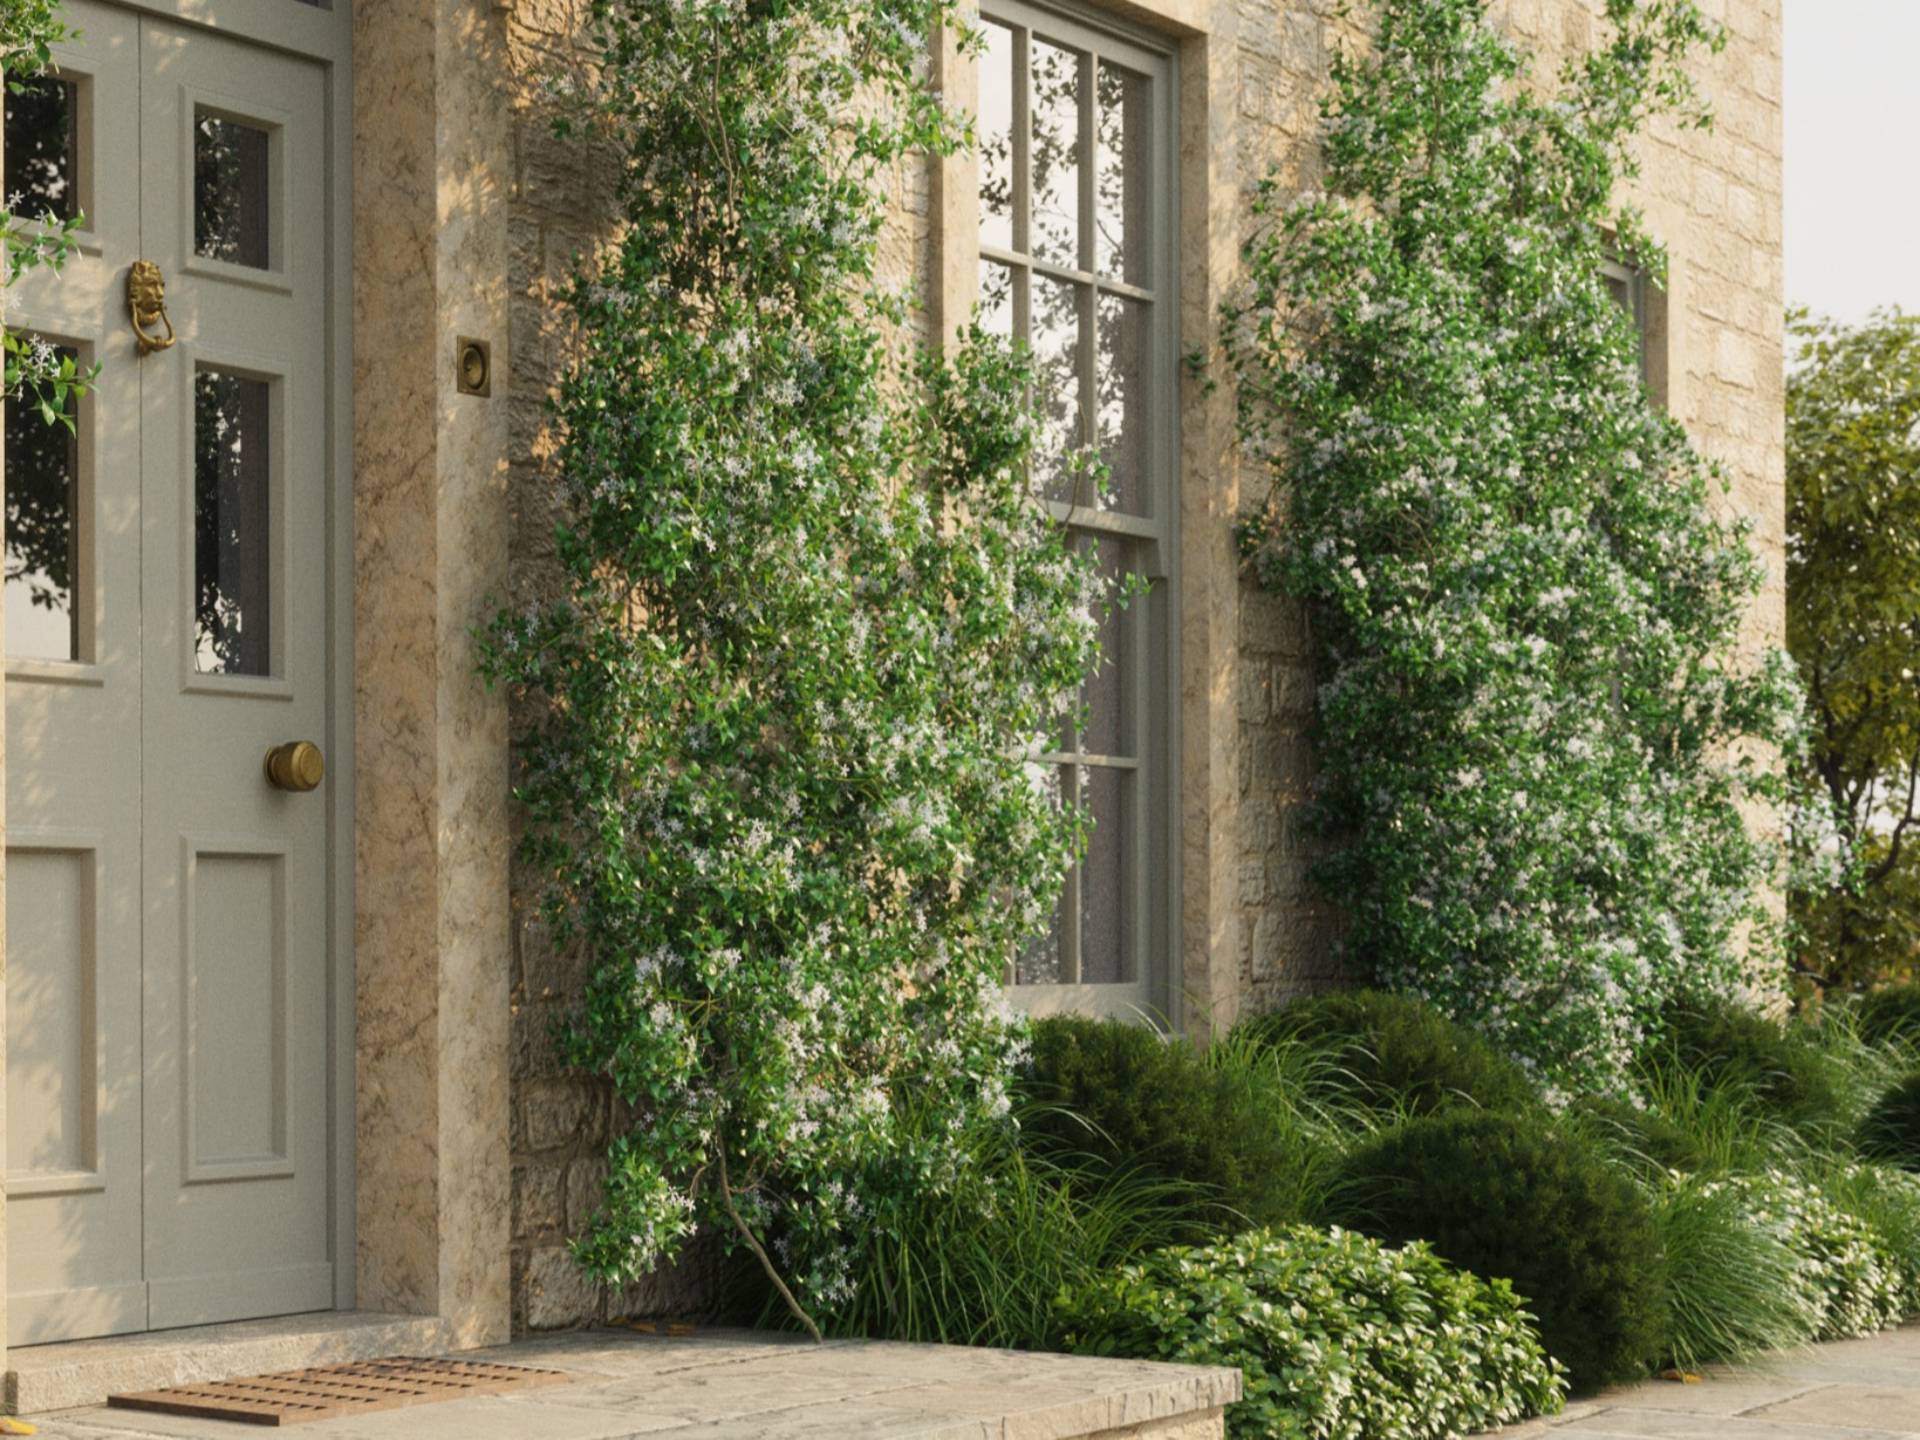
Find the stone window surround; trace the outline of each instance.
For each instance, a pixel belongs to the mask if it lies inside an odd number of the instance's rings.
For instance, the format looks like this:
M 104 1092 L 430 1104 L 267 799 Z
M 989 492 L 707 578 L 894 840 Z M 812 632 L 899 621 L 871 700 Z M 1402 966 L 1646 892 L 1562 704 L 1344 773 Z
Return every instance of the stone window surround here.
M 1162 1004 L 1169 1022 L 1203 1034 L 1236 1018 L 1241 924 L 1236 900 L 1238 716 L 1235 706 L 1240 590 L 1231 523 L 1242 502 L 1233 451 L 1234 417 L 1230 391 L 1183 374 L 1178 382 L 1180 440 L 1174 489 L 1179 549 L 1177 619 L 1178 695 L 1174 707 L 1177 868 L 1174 980 Z M 1239 192 L 1230 169 L 1239 74 L 1233 33 L 1239 22 L 1232 5 L 1216 8 L 1211 0 L 1081 0 L 1081 8 L 1148 30 L 1172 45 L 1177 85 L 1178 198 L 1175 222 L 1180 350 L 1213 352 L 1219 307 L 1238 270 L 1234 206 L 1220 201 Z M 963 153 L 935 162 L 928 274 L 935 332 L 951 337 L 970 319 L 979 267 L 978 164 L 973 154 Z M 978 102 L 977 66 L 948 36 L 936 56 L 936 84 L 954 103 L 971 111 Z M 967 22 L 978 24 L 979 4 L 963 2 Z

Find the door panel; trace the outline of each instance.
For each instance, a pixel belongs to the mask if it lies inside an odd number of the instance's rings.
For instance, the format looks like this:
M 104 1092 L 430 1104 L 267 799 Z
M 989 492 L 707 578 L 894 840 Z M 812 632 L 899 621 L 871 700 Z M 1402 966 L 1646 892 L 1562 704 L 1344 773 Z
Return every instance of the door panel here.
M 320 1308 L 331 1304 L 327 1049 L 326 813 L 321 795 L 282 793 L 265 780 L 261 759 L 275 743 L 326 737 L 325 230 L 289 219 L 325 214 L 324 75 L 320 66 L 150 18 L 143 23 L 143 247 L 169 278 L 177 347 L 142 361 L 144 583 L 146 1252 L 154 1328 Z
M 126 12 L 85 0 L 71 0 L 67 15 L 82 37 L 58 51 L 60 76 L 74 85 L 73 185 L 88 220 L 81 247 L 60 276 L 30 274 L 12 291 L 14 323 L 105 362 L 97 390 L 77 407 L 74 443 L 8 453 L 8 577 L 68 567 L 71 645 L 56 644 L 29 586 L 8 584 L 10 648 L 33 652 L 7 661 L 7 1251 L 10 1341 L 14 1344 L 143 1328 L 148 1318 L 142 1252 L 140 916 L 141 672 L 139 457 L 140 375 L 124 321 L 124 268 L 139 244 L 138 114 L 123 98 L 139 92 L 139 23 Z M 32 542 L 22 509 L 29 465 L 44 488 L 47 465 L 69 466 L 70 533 L 64 539 L 42 524 Z M 13 612 L 24 608 L 41 633 L 25 646 Z
M 328 1308 L 333 1302 L 328 844 L 326 795 L 275 790 L 262 771 L 265 751 L 284 740 L 328 738 L 326 72 L 322 64 L 88 0 L 70 0 L 69 17 L 83 37 L 60 53 L 73 160 L 59 134 L 30 150 L 31 180 L 75 189 L 91 226 L 63 276 L 31 276 L 13 293 L 15 322 L 104 362 L 98 390 L 78 407 L 76 440 L 8 448 L 7 1282 L 10 1344 Z M 141 357 L 127 322 L 126 271 L 140 257 L 160 265 L 176 344 Z

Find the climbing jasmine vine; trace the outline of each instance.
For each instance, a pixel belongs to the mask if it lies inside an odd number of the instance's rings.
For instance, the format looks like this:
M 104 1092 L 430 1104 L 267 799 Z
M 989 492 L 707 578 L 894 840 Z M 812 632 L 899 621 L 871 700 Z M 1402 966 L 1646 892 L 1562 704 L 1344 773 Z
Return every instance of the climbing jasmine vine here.
M 1327 843 L 1318 878 L 1351 914 L 1349 948 L 1375 976 L 1482 1028 L 1557 1088 L 1618 1087 L 1670 1000 L 1780 987 L 1781 953 L 1767 898 L 1781 852 L 1776 826 L 1749 823 L 1789 803 L 1780 760 L 1803 746 L 1801 691 L 1779 648 L 1736 656 L 1742 618 L 1763 581 L 1745 519 L 1724 519 L 1726 479 L 1647 393 L 1637 364 L 1635 326 L 1605 288 L 1603 264 L 1617 257 L 1662 280 L 1664 255 L 1617 193 L 1636 172 L 1633 142 L 1651 116 L 1707 125 L 1684 62 L 1722 39 L 1690 0 L 1606 0 L 1610 37 L 1542 87 L 1526 55 L 1494 29 L 1482 0 L 1381 0 L 1372 50 L 1337 60 L 1325 108 L 1324 190 L 1297 194 L 1275 179 L 1260 187 L 1244 297 L 1226 315 L 1244 446 L 1272 478 L 1271 495 L 1240 529 L 1253 576 L 1308 603 L 1320 660 L 1317 815 Z
M 954 1180 L 968 1129 L 1001 1120 L 1025 1031 L 999 988 L 1020 945 L 1047 926 L 1083 823 L 1046 765 L 1096 652 L 1097 573 L 1047 517 L 1029 483 L 1032 381 L 1024 356 L 974 331 L 943 359 L 902 345 L 910 308 L 875 279 L 890 170 L 905 156 L 961 145 L 966 135 L 921 80 L 927 37 L 948 18 L 946 0 L 598 0 L 589 23 L 590 62 L 560 95 L 563 132 L 610 146 L 620 159 L 618 238 L 579 274 L 568 301 L 580 343 L 554 403 L 562 592 L 491 626 L 485 668 L 519 697 L 517 792 L 555 943 L 584 955 L 591 973 L 563 1042 L 569 1061 L 610 1081 L 628 1117 L 611 1143 L 605 1201 L 575 1253 L 593 1275 L 617 1284 L 672 1258 L 703 1227 L 749 1249 L 805 1323 L 844 1300 L 883 1195 Z M 905 1090 L 946 1124 L 904 1126 L 895 1108 Z

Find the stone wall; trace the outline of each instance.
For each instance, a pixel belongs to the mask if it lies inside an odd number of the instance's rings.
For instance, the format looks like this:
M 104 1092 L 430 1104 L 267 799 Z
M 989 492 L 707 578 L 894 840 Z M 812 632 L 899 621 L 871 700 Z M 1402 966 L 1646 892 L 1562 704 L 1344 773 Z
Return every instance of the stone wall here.
M 1301 611 L 1240 581 L 1226 529 L 1242 498 L 1223 390 L 1190 380 L 1183 395 L 1182 498 L 1182 969 L 1189 1026 L 1200 1030 L 1343 978 L 1335 958 L 1338 916 L 1309 889 L 1301 807 L 1312 783 L 1310 637 Z M 1672 251 L 1672 284 L 1655 303 L 1653 372 L 1669 406 L 1731 476 L 1730 506 L 1754 517 L 1771 576 L 1745 632 L 1749 644 L 1779 641 L 1784 631 L 1779 0 L 1707 0 L 1732 33 L 1726 51 L 1699 64 L 1721 119 L 1711 134 L 1660 127 L 1643 144 L 1647 171 L 1635 197 Z M 1183 350 L 1212 347 L 1217 304 L 1233 287 L 1248 185 L 1272 166 L 1303 187 L 1315 181 L 1317 105 L 1332 48 L 1359 38 L 1330 0 L 1113 0 L 1115 10 L 1181 38 Z M 548 1328 L 613 1316 L 697 1309 L 715 1284 L 712 1262 L 700 1260 L 627 1294 L 598 1296 L 580 1280 L 563 1247 L 594 1206 L 602 1169 L 594 1156 L 615 1116 L 606 1095 L 560 1070 L 550 1033 L 562 997 L 579 991 L 576 970 L 547 944 L 529 907 L 530 888 L 516 871 L 513 968 L 513 1315 L 516 1328 Z M 550 437 L 543 403 L 566 342 L 552 299 L 575 257 L 605 232 L 610 162 L 578 142 L 555 141 L 534 98 L 542 70 L 567 60 L 582 7 L 570 0 L 508 0 L 508 45 L 518 96 L 512 115 L 510 416 L 513 592 L 531 595 L 551 578 Z M 943 325 L 971 273 L 968 168 L 911 166 L 894 188 L 900 211 L 881 258 L 884 276 L 919 282 Z M 1549 65 L 1593 40 L 1603 0 L 1496 0 L 1499 18 Z M 969 78 L 943 55 L 942 87 L 958 99 L 971 93 Z

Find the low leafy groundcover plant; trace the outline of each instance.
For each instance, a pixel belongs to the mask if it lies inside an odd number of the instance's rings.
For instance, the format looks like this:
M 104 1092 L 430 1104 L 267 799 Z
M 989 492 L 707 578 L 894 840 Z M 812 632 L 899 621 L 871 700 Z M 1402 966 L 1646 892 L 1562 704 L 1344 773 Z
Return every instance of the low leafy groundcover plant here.
M 1894 1272 L 1906 1296 L 1907 1319 L 1920 1310 L 1920 1175 L 1882 1163 L 1842 1163 L 1819 1174 L 1820 1190 L 1826 1199 L 1867 1226 L 1876 1236 L 1884 1264 Z
M 1860 1150 L 1874 1159 L 1920 1172 L 1920 1072 L 1887 1090 L 1874 1105 L 1861 1128 Z
M 1083 1154 L 1167 1179 L 1202 1186 L 1219 1203 L 1256 1225 L 1297 1221 L 1270 1178 L 1285 1171 L 1294 1158 L 1284 1136 L 1241 1089 L 1209 1066 L 1185 1036 L 1165 1037 L 1148 1026 L 1084 1017 L 1050 1017 L 1034 1025 L 1028 1090 L 1039 1105 L 1026 1113 L 1028 1137 L 1046 1151 Z
M 1728 1189 L 1744 1198 L 1751 1221 L 1779 1234 L 1798 1258 L 1794 1292 L 1805 1313 L 1808 1333 L 1815 1339 L 1831 1340 L 1866 1336 L 1898 1324 L 1914 1311 L 1910 1261 L 1889 1253 L 1886 1241 L 1870 1225 L 1835 1205 L 1812 1185 L 1782 1170 L 1771 1170 L 1762 1175 L 1730 1177 L 1707 1184 L 1707 1194 Z
M 1297 1226 L 1280 1231 L 1253 1231 L 1207 1247 L 1167 1249 L 1061 1300 L 1062 1319 L 1072 1348 L 1083 1352 L 1235 1366 L 1243 1375 L 1246 1399 L 1228 1410 L 1227 1433 L 1238 1440 L 1373 1440 L 1377 1437 L 1451 1437 L 1562 1408 L 1565 1385 L 1560 1367 L 1547 1356 L 1511 1286 L 1458 1271 L 1419 1242 L 1396 1250 L 1352 1232 Z
M 1413 997 L 1370 990 L 1331 993 L 1298 1000 L 1269 1015 L 1245 1023 L 1250 1035 L 1269 1041 L 1295 1040 L 1330 1054 L 1336 1063 L 1321 1073 L 1378 1107 L 1425 1113 L 1462 1103 L 1491 1110 L 1527 1110 L 1538 1104 L 1536 1092 L 1524 1072 L 1483 1037 Z
M 1480 1276 L 1509 1279 L 1537 1319 L 1547 1351 L 1566 1366 L 1575 1387 L 1583 1391 L 1642 1376 L 1669 1351 L 1671 1333 L 1665 1267 L 1648 1199 L 1626 1176 L 1568 1131 L 1542 1118 L 1456 1110 L 1412 1121 L 1351 1153 L 1328 1218 L 1395 1244 L 1424 1239 L 1445 1259 Z

